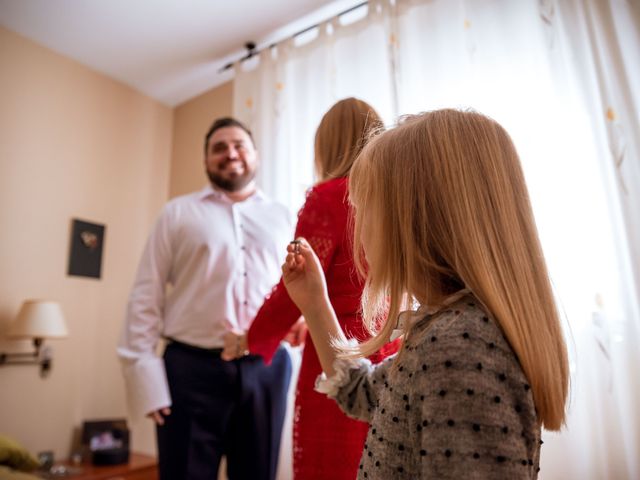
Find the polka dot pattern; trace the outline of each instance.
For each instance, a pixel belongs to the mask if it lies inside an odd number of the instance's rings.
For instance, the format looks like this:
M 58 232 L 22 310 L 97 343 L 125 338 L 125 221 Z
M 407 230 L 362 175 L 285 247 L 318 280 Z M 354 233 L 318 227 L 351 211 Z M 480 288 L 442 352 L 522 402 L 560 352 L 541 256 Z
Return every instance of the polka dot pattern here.
M 477 472 L 478 478 L 538 478 L 541 439 L 530 387 L 513 351 L 490 315 L 483 311 L 474 297 L 469 295 L 447 308 L 416 323 L 407 336 L 403 350 L 393 359 L 388 359 L 377 366 L 363 363 L 349 371 L 349 377 L 336 396 L 339 405 L 350 416 L 367 421 L 371 424 L 358 475 L 359 479 L 467 478 L 470 471 Z

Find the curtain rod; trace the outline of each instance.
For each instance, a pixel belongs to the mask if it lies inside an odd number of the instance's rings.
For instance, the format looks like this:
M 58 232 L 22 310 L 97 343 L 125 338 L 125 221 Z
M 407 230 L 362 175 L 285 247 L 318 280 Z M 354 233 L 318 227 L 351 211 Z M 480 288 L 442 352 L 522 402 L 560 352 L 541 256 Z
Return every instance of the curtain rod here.
M 218 73 L 222 73 L 231 68 L 237 63 L 242 62 L 251 58 L 263 51 L 274 47 L 285 40 L 289 39 L 293 39 L 298 36 L 317 28 L 323 23 L 334 17 L 340 17 L 355 10 L 360 8 L 369 3 L 369 1 L 365 0 L 343 11 L 329 17 L 322 21 L 312 25 L 302 30 L 301 30 L 286 38 L 272 43 L 267 46 L 257 50 L 255 42 L 249 41 L 244 45 L 248 52 L 247 54 L 236 60 L 228 63 L 218 70 Z

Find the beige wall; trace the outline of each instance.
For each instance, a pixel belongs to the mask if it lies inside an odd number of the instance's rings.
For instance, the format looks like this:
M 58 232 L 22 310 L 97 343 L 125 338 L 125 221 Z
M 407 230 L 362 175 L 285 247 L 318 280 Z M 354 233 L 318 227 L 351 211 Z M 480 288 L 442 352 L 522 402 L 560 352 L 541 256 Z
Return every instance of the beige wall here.
M 233 89 L 231 81 L 199 96 L 177 107 L 174 112 L 174 128 L 172 161 L 171 168 L 170 197 L 172 197 L 202 188 L 208 181 L 205 174 L 203 151 L 204 137 L 212 123 L 218 117 L 232 115 L 232 99 Z
M 35 366 L 0 366 L 0 431 L 17 439 L 33 452 L 53 450 L 58 457 L 68 455 L 74 427 L 79 427 L 84 419 L 126 416 L 124 387 L 114 349 L 121 327 L 126 300 L 138 259 L 151 224 L 168 196 L 173 110 L 119 83 L 52 52 L 6 30 L 0 29 L 0 236 L 0 332 L 4 330 L 25 298 L 46 298 L 60 301 L 71 333 L 67 339 L 49 341 L 54 350 L 54 364 L 49 378 L 41 379 Z M 102 280 L 66 276 L 70 222 L 73 217 L 107 224 Z M 133 444 L 137 450 L 154 452 L 151 422 L 141 420 L 133 424 Z M 2 341 L 0 350 L 24 348 L 24 344 Z

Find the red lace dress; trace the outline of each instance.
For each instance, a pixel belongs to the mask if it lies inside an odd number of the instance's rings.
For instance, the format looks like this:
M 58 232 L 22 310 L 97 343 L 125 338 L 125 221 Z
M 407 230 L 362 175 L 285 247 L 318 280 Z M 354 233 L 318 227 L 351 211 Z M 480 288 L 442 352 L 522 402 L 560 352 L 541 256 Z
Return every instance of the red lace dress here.
M 368 428 L 367 424 L 347 417 L 339 408 L 336 402 L 314 391 L 315 378 L 321 373 L 321 367 L 311 337 L 307 336 L 302 358 L 296 392 L 293 433 L 293 470 L 295 480 L 317 479 L 322 480 L 353 480 L 356 476 Z M 305 204 L 299 212 L 296 235 L 305 237 L 319 257 L 326 276 L 329 297 L 345 334 L 362 340 L 367 337 L 359 315 L 361 294 L 363 286 L 356 273 L 352 259 L 351 237 L 348 233 L 348 218 L 350 214 L 347 196 L 347 178 L 328 180 L 314 187 L 308 192 Z M 291 300 L 281 280 L 266 299 L 248 333 L 249 350 L 255 354 L 260 354 L 269 362 L 282 339 L 301 315 L 299 310 Z M 370 358 L 375 363 L 396 351 L 398 343 L 387 345 L 382 351 Z

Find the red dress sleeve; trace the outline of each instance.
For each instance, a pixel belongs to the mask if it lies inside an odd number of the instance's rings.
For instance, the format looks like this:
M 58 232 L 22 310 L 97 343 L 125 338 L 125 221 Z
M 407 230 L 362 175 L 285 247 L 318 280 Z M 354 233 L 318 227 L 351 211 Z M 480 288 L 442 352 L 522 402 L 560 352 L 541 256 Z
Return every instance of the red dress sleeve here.
M 335 195 L 334 189 L 323 188 L 321 184 L 310 189 L 305 202 L 298 215 L 295 237 L 304 237 L 316 253 L 326 274 L 337 246 L 342 241 L 342 237 L 346 223 L 345 199 Z M 270 362 L 281 341 L 293 325 L 301 317 L 301 312 L 290 298 L 281 279 L 266 298 L 248 332 L 248 348 L 251 353 L 263 356 L 266 364 Z

